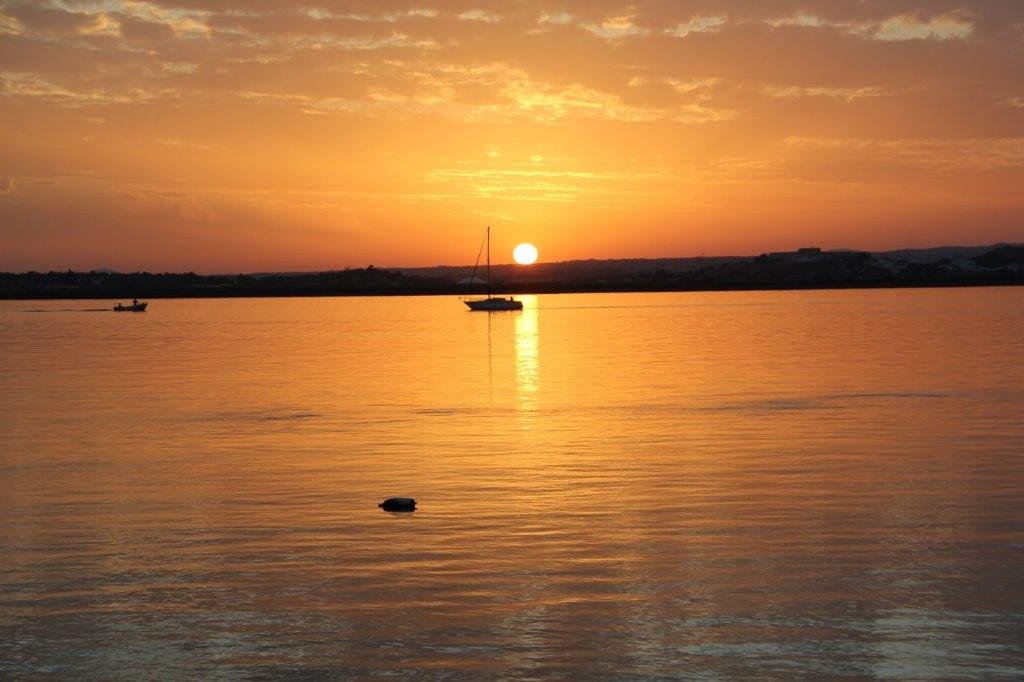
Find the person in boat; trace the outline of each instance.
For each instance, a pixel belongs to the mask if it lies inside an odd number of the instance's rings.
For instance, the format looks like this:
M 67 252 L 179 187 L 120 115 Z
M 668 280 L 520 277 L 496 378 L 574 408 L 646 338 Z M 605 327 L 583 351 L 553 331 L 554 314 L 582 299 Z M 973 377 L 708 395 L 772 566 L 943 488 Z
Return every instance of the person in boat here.
M 133 299 L 132 304 L 133 307 L 137 307 L 138 305 L 138 299 Z

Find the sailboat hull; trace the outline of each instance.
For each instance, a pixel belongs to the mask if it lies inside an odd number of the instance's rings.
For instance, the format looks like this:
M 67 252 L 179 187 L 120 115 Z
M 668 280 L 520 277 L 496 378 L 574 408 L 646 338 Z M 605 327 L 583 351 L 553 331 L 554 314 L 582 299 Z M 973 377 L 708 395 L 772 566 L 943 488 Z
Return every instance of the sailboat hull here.
M 467 306 L 473 311 L 498 311 L 523 310 L 523 303 L 512 298 L 490 297 L 486 299 L 464 301 Z

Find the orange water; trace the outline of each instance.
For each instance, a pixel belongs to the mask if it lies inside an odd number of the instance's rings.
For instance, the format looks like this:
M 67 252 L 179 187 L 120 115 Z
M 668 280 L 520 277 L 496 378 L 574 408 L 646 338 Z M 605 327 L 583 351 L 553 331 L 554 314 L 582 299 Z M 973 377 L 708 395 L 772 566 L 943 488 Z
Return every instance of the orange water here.
M 1024 668 L 1024 288 L 983 289 L 575 295 L 525 297 L 522 313 L 472 313 L 452 297 L 201 300 L 154 300 L 145 314 L 86 311 L 106 302 L 0 302 L 0 676 L 146 677 L 271 676 L 581 677 L 762 676 L 1020 677 Z M 385 514 L 375 505 L 387 495 L 414 496 L 420 507 L 414 514 Z

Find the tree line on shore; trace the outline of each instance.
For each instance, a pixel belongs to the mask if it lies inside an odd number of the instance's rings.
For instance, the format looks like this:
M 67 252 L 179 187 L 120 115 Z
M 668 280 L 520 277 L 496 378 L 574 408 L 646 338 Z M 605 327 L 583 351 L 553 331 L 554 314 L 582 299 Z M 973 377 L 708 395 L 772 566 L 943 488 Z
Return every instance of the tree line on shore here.
M 655 261 L 629 261 L 631 267 L 613 267 L 618 261 L 550 263 L 541 268 L 500 267 L 490 287 L 494 292 L 539 292 L 689 290 L 905 286 L 944 286 L 1024 283 L 1024 245 L 1001 245 L 974 256 L 943 257 L 927 261 L 915 261 L 856 251 L 824 251 L 812 248 L 748 258 L 690 259 L 666 259 Z M 485 290 L 485 284 L 459 284 L 464 268 L 451 268 L 447 276 L 416 273 L 416 269 L 389 269 L 372 267 L 304 273 L 205 275 L 193 273 L 122 273 L 107 271 L 69 271 L 0 273 L 0 298 L 85 298 L 328 295 L 478 293 Z

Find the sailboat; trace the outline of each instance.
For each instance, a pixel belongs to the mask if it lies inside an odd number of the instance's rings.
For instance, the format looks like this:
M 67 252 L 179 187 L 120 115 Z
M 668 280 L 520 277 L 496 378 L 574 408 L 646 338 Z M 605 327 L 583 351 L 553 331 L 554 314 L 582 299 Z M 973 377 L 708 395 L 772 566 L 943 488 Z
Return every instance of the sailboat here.
M 466 300 L 463 302 L 473 311 L 497 311 L 522 310 L 523 306 L 522 302 L 516 300 L 512 297 L 495 297 L 490 294 L 490 225 L 486 230 L 486 245 L 487 251 L 486 274 L 486 282 L 488 290 L 486 299 Z M 476 265 L 475 263 L 473 273 L 470 279 L 471 282 L 475 279 Z M 479 253 L 477 259 L 477 264 L 479 263 Z

